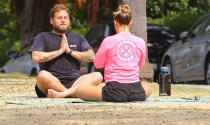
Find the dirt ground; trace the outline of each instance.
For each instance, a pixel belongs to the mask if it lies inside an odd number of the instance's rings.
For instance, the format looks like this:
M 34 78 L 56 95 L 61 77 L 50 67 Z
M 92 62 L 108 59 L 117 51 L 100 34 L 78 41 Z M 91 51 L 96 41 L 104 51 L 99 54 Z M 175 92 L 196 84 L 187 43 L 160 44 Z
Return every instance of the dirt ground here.
M 143 102 L 121 103 L 110 103 L 106 102 L 100 103 L 67 103 L 57 104 L 53 103 L 49 104 L 9 104 L 9 102 L 51 102 L 67 101 L 76 100 L 81 101 L 80 99 L 76 99 L 62 98 L 61 99 L 37 98 L 34 91 L 35 79 L 26 77 L 24 78 L 15 78 L 0 78 L 0 125 L 21 125 L 25 124 L 30 125 L 48 125 L 46 124 L 55 125 L 111 125 L 109 124 L 118 125 L 199 125 L 210 125 L 210 101 L 204 102 L 161 102 L 157 101 L 153 102 Z M 154 90 L 150 98 L 175 98 L 178 96 L 164 97 L 158 97 L 158 91 Z

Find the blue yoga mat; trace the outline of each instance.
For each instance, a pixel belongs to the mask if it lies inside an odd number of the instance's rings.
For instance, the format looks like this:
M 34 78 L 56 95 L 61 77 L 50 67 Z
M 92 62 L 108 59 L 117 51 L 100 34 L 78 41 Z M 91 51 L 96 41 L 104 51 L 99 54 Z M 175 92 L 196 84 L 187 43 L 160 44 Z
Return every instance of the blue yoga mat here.
M 4 103 L 9 104 L 17 104 L 21 105 L 30 104 L 58 104 L 73 103 L 109 103 L 104 101 L 97 102 L 91 101 L 75 100 L 68 100 L 60 101 L 62 100 L 57 100 L 55 101 L 43 101 L 27 102 L 11 102 L 7 101 Z M 133 103 L 140 102 L 205 102 L 210 100 L 210 97 L 204 97 L 206 98 L 194 99 L 185 99 L 181 98 L 173 99 L 148 99 L 145 101 L 136 101 Z M 128 103 L 132 103 L 130 102 L 125 102 Z M 125 103 L 124 101 L 123 103 Z
M 14 98 L 37 98 L 37 96 L 26 95 L 18 94 L 19 95 L 13 94 L 8 94 L 4 95 L 1 95 L 0 97 Z

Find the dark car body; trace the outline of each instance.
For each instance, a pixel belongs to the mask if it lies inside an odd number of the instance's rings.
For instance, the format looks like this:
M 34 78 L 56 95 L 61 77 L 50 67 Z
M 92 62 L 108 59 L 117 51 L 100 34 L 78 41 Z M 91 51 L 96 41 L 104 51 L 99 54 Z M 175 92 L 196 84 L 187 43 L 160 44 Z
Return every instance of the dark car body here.
M 210 82 L 210 14 L 207 14 L 199 20 L 186 32 L 182 32 L 180 35 L 180 40 L 172 45 L 170 47 L 165 53 L 162 59 L 162 65 L 168 67 L 170 71 L 171 75 L 171 79 L 173 83 L 180 82 L 188 82 L 205 81 L 209 86 Z
M 28 52 L 28 51 L 30 48 L 33 42 L 33 41 L 27 43 L 22 47 L 21 48 L 19 52 L 12 51 L 8 51 L 7 54 L 10 58 L 10 60 L 1 68 L 0 72 L 8 74 L 10 73 L 14 73 L 16 72 L 29 76 L 37 76 L 37 75 L 39 71 L 39 66 L 38 64 L 33 62 L 29 53 Z
M 153 65 L 154 71 L 154 79 L 156 82 L 160 69 L 159 67 L 161 63 L 162 57 L 167 48 L 173 43 L 177 40 L 177 39 L 176 35 L 172 32 L 170 28 L 166 26 L 157 24 L 147 24 L 147 40 L 148 54 L 149 62 Z M 116 34 L 113 21 L 106 21 L 108 22 L 103 22 L 95 25 L 87 34 L 86 37 L 90 45 L 94 48 L 95 52 L 96 52 L 104 38 L 112 35 Z M 91 62 L 88 69 L 88 72 L 92 72 L 94 70 L 93 65 Z

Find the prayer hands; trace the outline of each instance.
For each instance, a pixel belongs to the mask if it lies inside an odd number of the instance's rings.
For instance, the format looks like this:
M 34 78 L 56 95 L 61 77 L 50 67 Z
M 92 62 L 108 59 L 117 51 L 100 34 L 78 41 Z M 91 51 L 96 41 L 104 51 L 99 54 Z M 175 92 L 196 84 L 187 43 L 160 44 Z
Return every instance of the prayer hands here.
M 62 34 L 62 38 L 60 46 L 60 51 L 61 49 L 64 53 L 67 45 L 67 40 L 65 34 Z
M 60 44 L 60 49 L 64 51 L 63 52 L 67 53 L 67 55 L 70 51 L 70 49 L 68 43 L 67 38 L 64 32 L 62 35 L 61 46 Z

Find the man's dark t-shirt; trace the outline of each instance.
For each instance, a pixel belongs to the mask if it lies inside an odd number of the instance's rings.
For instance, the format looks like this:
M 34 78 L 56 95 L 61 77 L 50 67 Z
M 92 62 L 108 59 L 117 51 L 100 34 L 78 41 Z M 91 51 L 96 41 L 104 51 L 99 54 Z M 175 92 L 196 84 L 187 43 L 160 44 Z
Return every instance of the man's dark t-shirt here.
M 45 70 L 49 72 L 56 77 L 60 79 L 75 79 L 79 77 L 80 75 L 79 71 L 80 65 L 80 61 L 65 53 L 63 53 L 63 54 L 56 58 L 50 61 L 42 63 L 39 63 L 40 69 L 41 70 Z M 36 36 L 33 44 L 29 52 L 35 51 L 39 51 L 48 52 L 55 51 L 59 49 L 61 44 L 62 36 L 60 35 L 55 34 L 51 32 L 42 32 Z M 79 52 L 86 51 L 92 49 L 85 38 L 79 34 L 73 33 L 67 33 L 66 35 L 70 49 L 74 51 L 81 51 Z

